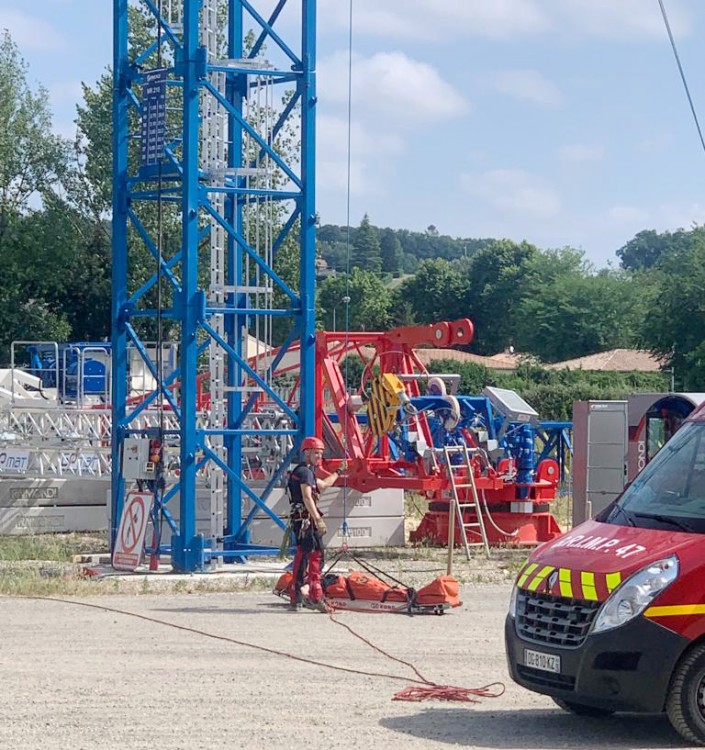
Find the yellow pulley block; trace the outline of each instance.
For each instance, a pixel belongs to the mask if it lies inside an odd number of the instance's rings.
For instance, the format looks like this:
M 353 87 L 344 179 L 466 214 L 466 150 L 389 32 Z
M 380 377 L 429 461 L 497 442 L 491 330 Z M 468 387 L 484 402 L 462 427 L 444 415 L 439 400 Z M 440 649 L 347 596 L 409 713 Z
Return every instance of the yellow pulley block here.
M 381 373 L 370 380 L 370 396 L 367 406 L 367 410 L 370 429 L 373 434 L 380 436 L 392 430 L 396 421 L 398 411 L 408 400 L 403 383 L 394 373 Z

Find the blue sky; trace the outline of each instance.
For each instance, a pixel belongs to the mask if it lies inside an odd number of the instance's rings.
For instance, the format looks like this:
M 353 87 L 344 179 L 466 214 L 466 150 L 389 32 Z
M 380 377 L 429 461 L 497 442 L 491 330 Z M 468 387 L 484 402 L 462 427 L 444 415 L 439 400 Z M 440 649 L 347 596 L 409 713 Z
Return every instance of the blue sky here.
M 615 251 L 642 229 L 671 230 L 705 222 L 705 159 L 678 74 L 656 0 L 354 0 L 351 204 L 351 222 L 357 225 L 365 212 L 375 225 L 421 230 L 432 224 L 451 236 L 524 238 L 542 248 L 577 247 L 598 267 L 617 264 Z M 30 5 L 24 0 L 0 0 L 0 28 L 9 28 L 30 67 L 30 80 L 42 83 L 49 91 L 56 131 L 70 135 L 81 81 L 93 83 L 111 60 L 112 0 L 41 0 Z M 319 41 L 318 206 L 322 222 L 343 224 L 346 220 L 347 68 L 348 0 L 319 0 Z M 697 110 L 705 124 L 705 4 L 700 0 L 664 0 Z M 267 11 L 274 0 L 255 0 L 258 10 Z

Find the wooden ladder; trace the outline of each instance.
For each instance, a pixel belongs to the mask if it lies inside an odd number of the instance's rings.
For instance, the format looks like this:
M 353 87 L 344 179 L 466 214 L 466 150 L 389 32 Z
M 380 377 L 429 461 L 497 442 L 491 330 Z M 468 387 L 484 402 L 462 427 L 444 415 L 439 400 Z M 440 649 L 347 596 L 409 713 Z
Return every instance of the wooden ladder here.
M 460 534 L 467 560 L 470 560 L 470 547 L 476 547 L 483 546 L 487 557 L 490 558 L 490 549 L 485 524 L 474 478 L 473 468 L 471 462 L 471 449 L 466 445 L 443 447 L 446 467 L 452 490 L 454 511 L 449 511 L 449 568 L 451 564 L 453 546 L 455 541 L 454 522 L 456 517 L 460 528 Z M 465 509 L 474 510 L 476 518 L 476 522 L 466 523 L 464 516 Z M 459 490 L 471 490 L 472 502 L 461 501 Z M 478 533 L 481 541 L 473 542 L 468 542 L 468 530 Z M 453 469 L 464 468 L 467 479 L 458 475 Z M 462 459 L 462 464 L 453 464 L 451 458 L 460 455 Z

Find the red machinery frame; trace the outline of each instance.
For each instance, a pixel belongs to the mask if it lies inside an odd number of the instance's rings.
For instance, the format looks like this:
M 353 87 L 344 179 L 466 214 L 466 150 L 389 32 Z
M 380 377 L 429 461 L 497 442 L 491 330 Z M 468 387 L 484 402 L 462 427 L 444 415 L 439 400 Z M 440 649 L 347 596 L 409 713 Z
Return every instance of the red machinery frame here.
M 326 469 L 337 470 L 345 460 L 348 473 L 340 483 L 362 492 L 383 488 L 399 488 L 423 494 L 430 501 L 429 509 L 417 530 L 412 533 L 412 540 L 446 544 L 448 537 L 448 512 L 452 498 L 451 480 L 444 463 L 420 454 L 413 460 L 393 456 L 388 435 L 375 435 L 366 420 L 357 417 L 366 400 L 366 387 L 375 372 L 393 373 L 400 379 L 409 398 L 420 395 L 419 383 L 433 377 L 413 350 L 420 347 L 445 348 L 471 344 L 474 328 L 469 318 L 425 326 L 398 327 L 384 332 L 318 332 L 316 338 L 315 432 L 327 445 Z M 549 458 L 538 465 L 533 481 L 519 485 L 512 476 L 511 462 L 505 459 L 495 468 L 476 455 L 472 461 L 474 481 L 491 522 L 485 524 L 490 544 L 533 544 L 551 539 L 562 533 L 548 507 L 554 498 L 559 476 L 556 462 Z M 431 430 L 426 413 L 412 413 L 406 416 L 406 428 L 417 435 L 420 443 L 433 448 Z M 344 359 L 352 355 L 359 357 L 364 367 L 358 390 L 346 388 Z M 296 374 L 296 364 L 279 367 L 274 375 Z M 296 402 L 299 383 L 297 376 L 287 401 Z M 463 469 L 453 469 L 456 483 L 464 484 Z M 456 539 L 460 542 L 460 531 L 456 526 Z M 472 513 L 467 512 L 467 522 L 472 521 Z M 468 490 L 462 490 L 463 498 L 467 499 Z

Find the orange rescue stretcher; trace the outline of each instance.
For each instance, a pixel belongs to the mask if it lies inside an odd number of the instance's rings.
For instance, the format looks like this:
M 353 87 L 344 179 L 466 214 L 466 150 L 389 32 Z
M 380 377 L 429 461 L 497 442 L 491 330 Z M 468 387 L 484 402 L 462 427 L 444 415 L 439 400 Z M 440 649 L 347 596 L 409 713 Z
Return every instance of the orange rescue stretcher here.
M 459 598 L 459 583 L 454 577 L 446 575 L 438 577 L 425 586 L 417 590 L 392 579 L 394 585 L 389 584 L 369 570 L 360 571 L 354 570 L 346 576 L 330 572 L 331 568 L 321 579 L 326 603 L 332 610 L 342 610 L 377 613 L 432 614 L 441 615 L 448 609 L 461 606 L 462 602 Z M 288 598 L 293 576 L 291 572 L 286 572 L 277 581 L 273 593 L 284 598 Z M 354 560 L 363 567 L 369 567 L 359 560 Z

